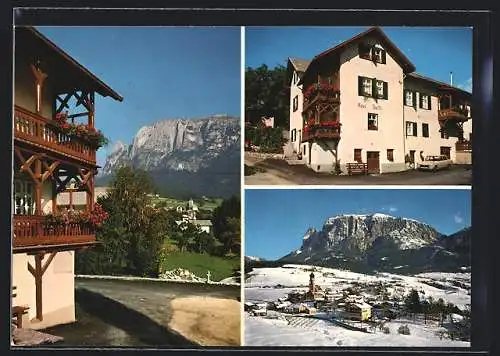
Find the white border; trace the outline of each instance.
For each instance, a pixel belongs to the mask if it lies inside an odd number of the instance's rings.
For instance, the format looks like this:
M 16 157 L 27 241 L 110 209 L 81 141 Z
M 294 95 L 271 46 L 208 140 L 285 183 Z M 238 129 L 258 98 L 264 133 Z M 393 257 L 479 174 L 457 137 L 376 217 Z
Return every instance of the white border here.
M 244 235 L 245 237 L 245 213 L 245 186 L 244 163 L 244 148 L 245 138 L 244 134 L 245 122 L 245 48 L 245 26 L 240 26 L 241 36 L 241 48 L 240 55 L 241 71 L 240 76 L 241 80 L 240 97 L 241 102 L 240 133 L 241 148 L 240 149 L 240 202 L 241 206 L 240 225 L 240 274 L 241 278 L 240 283 L 240 347 L 245 345 L 244 318 L 244 283 L 245 279 L 244 270 L 245 242 Z

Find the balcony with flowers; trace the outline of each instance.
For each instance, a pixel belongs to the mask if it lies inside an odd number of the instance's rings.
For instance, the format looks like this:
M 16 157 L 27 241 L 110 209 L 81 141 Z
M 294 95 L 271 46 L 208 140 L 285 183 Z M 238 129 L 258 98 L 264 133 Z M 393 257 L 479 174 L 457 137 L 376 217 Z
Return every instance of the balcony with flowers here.
M 309 108 L 314 107 L 314 104 L 318 104 L 334 106 L 340 104 L 340 91 L 337 85 L 333 84 L 325 83 L 313 83 L 306 88 L 303 93 L 304 97 L 304 111 L 307 111 Z
M 452 107 L 440 109 L 438 112 L 438 119 L 441 121 L 454 120 L 460 122 L 464 122 L 468 120 L 470 115 L 470 112 L 468 108 L 463 105 L 458 105 Z
M 87 124 L 81 124 L 70 121 L 67 113 L 57 113 L 52 120 L 18 106 L 14 107 L 14 135 L 15 139 L 32 144 L 43 147 L 48 150 L 63 154 L 68 156 L 94 164 L 96 161 L 96 150 L 104 145 L 108 144 L 108 140 L 102 133 L 102 132 Z
M 107 212 L 96 202 L 92 211 L 79 211 L 64 209 L 54 214 L 38 215 L 14 215 L 13 225 L 14 236 L 13 245 L 14 249 L 20 249 L 31 246 L 46 245 L 66 245 L 70 244 L 95 242 L 95 233 L 103 224 L 108 218 Z
M 303 128 L 302 139 L 303 142 L 309 141 L 314 139 L 335 140 L 340 139 L 341 124 L 338 120 L 332 121 L 322 121 L 311 116 L 306 122 Z

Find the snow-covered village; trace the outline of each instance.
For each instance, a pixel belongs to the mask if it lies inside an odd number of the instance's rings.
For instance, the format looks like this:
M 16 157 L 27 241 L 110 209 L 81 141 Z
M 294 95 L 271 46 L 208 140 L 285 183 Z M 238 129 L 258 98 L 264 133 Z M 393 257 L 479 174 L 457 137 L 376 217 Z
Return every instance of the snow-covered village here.
M 469 208 L 470 204 L 470 191 L 421 190 L 397 189 L 390 190 L 362 189 L 279 190 L 275 191 L 253 189 L 246 193 L 245 214 L 244 325 L 244 344 L 250 346 L 408 347 L 450 347 L 467 348 L 471 346 L 471 271 L 470 248 L 472 237 Z
M 363 274 L 337 269 L 306 265 L 285 264 L 281 267 L 269 268 L 257 268 L 249 272 L 245 284 L 245 344 L 251 346 L 392 346 L 470 347 L 470 272 L 456 273 L 425 273 L 409 276 L 381 272 L 373 275 Z

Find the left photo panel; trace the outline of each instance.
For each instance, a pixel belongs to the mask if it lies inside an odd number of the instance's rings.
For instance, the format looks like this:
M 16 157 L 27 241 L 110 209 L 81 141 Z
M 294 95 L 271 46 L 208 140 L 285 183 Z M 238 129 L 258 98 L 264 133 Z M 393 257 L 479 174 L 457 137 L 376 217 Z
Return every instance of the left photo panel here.
M 13 106 L 12 267 L 11 280 L 11 346 L 98 347 L 168 347 L 239 346 L 241 342 L 241 106 L 241 27 L 14 27 Z

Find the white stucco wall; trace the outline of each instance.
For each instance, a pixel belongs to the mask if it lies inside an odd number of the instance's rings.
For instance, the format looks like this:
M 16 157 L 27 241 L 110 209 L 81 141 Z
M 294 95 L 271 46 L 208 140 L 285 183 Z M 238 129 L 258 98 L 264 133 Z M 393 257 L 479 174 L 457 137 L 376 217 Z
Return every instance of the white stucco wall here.
M 36 329 L 44 328 L 55 325 L 73 322 L 75 321 L 74 288 L 74 251 L 66 251 L 64 252 L 58 252 L 47 269 L 43 277 L 43 289 L 42 293 L 43 303 L 43 314 L 44 320 L 40 323 L 34 320 L 30 323 L 30 327 Z M 21 252 L 21 254 L 13 254 L 13 259 L 12 280 L 13 286 L 17 286 L 17 295 L 13 301 L 13 305 L 25 305 L 30 307 L 29 312 L 29 319 L 34 319 L 36 316 L 36 297 L 35 280 L 28 269 L 28 261 L 34 268 L 35 264 L 34 257 Z M 47 260 L 49 255 L 46 254 L 42 264 Z
M 386 58 L 386 64 L 379 64 L 359 57 L 357 44 L 346 47 L 341 55 L 340 80 L 340 107 L 341 137 L 339 144 L 339 157 L 342 166 L 349 162 L 354 162 L 354 149 L 362 149 L 362 162 L 366 162 L 368 151 L 378 151 L 380 159 L 380 172 L 404 170 L 404 134 L 402 101 L 403 93 L 403 70 L 388 52 Z M 358 76 L 374 78 L 388 82 L 388 100 L 359 96 L 358 89 Z M 378 114 L 378 130 L 374 131 L 368 129 L 368 113 Z M 387 161 L 387 149 L 394 149 L 394 162 Z M 364 42 L 371 45 L 377 42 L 368 40 Z
M 415 161 L 417 164 L 422 161 L 422 156 L 424 157 L 428 155 L 439 155 L 441 151 L 441 147 L 450 147 L 450 155 L 452 160 L 455 160 L 455 145 L 457 137 L 441 138 L 440 126 L 438 118 L 438 98 L 435 96 L 431 96 L 431 110 L 427 110 L 422 108 L 416 107 L 416 108 L 404 105 L 404 116 L 405 122 L 417 122 L 417 136 L 406 136 L 406 126 L 405 129 L 405 151 L 408 155 L 411 149 L 415 151 Z M 423 137 L 422 124 L 426 122 L 429 126 L 429 137 Z M 420 92 L 417 92 L 417 103 L 419 102 Z
M 31 69 L 30 64 L 20 58 L 16 58 L 14 71 L 15 73 L 14 96 L 14 103 L 32 112 L 36 112 L 36 84 L 35 77 Z M 47 118 L 51 118 L 53 114 L 53 107 L 54 103 L 50 77 L 47 77 L 42 87 L 42 106 L 41 115 Z

